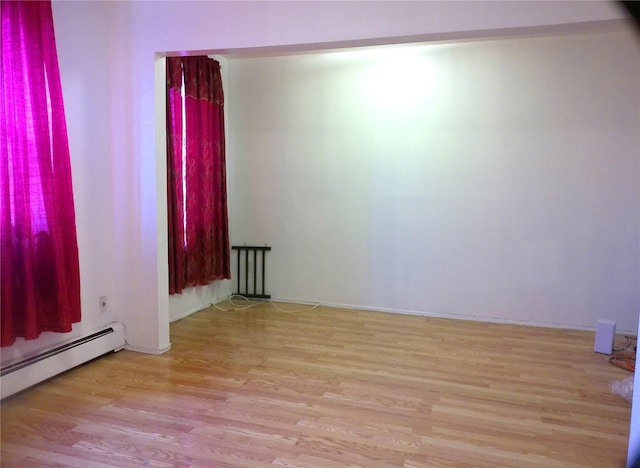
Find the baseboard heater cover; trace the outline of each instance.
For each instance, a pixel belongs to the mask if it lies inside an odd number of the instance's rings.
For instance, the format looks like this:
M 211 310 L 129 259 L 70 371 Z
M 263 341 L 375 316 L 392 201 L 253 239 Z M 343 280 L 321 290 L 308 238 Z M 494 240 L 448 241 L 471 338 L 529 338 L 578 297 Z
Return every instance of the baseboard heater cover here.
M 265 293 L 265 281 L 266 269 L 265 262 L 266 260 L 265 253 L 271 251 L 271 247 L 266 245 L 264 246 L 232 246 L 232 249 L 237 251 L 237 290 L 236 294 L 251 298 L 270 299 L 270 295 Z M 244 251 L 244 289 L 242 289 L 241 272 L 243 263 L 241 259 Z M 261 289 L 259 292 L 258 285 L 261 279 Z M 261 257 L 257 256 L 257 251 L 261 252 Z M 251 260 L 250 252 L 254 253 Z M 251 285 L 254 287 L 251 292 Z M 250 276 L 250 270 L 252 270 L 252 274 Z M 261 274 L 257 274 L 260 270 Z
M 15 363 L 8 365 L 0 370 L 0 393 L 2 399 L 21 391 L 59 374 L 107 353 L 121 350 L 125 347 L 124 329 L 123 325 L 117 322 L 112 322 L 102 329 L 87 336 L 69 342 L 43 352 L 39 354 Z

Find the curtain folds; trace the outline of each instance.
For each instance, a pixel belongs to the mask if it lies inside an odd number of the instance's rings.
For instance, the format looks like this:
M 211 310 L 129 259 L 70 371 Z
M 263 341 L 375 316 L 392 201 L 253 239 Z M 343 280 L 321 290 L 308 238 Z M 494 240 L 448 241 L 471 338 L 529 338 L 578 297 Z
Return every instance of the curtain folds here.
M 17 336 L 35 340 L 43 331 L 70 332 L 74 322 L 80 321 L 80 277 L 69 152 L 50 1 L 2 1 L 1 6 L 2 38 L 0 62 L 0 174 L 1 346 L 11 345 Z
M 230 278 L 230 252 L 229 245 L 225 161 L 224 116 L 224 100 L 219 62 L 204 56 L 192 57 L 170 57 L 166 59 L 167 67 L 167 163 L 169 246 L 169 294 L 180 293 L 184 288 L 208 284 L 215 280 Z M 184 83 L 184 103 L 180 92 Z

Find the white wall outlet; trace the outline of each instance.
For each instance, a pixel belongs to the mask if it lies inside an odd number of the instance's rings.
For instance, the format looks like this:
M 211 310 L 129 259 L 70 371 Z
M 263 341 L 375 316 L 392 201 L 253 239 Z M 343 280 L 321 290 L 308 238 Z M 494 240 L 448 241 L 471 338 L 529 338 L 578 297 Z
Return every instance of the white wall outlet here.
M 99 299 L 100 314 L 106 312 L 107 308 L 107 297 L 105 296 L 101 296 Z

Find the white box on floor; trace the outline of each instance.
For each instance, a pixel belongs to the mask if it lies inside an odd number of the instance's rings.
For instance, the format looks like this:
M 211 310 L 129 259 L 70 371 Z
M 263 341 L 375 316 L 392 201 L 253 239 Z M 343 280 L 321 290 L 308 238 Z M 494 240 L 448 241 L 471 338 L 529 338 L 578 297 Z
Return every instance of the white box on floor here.
M 594 350 L 596 352 L 606 354 L 611 354 L 613 349 L 613 344 L 616 326 L 616 322 L 607 320 L 602 320 L 602 319 L 597 322 Z

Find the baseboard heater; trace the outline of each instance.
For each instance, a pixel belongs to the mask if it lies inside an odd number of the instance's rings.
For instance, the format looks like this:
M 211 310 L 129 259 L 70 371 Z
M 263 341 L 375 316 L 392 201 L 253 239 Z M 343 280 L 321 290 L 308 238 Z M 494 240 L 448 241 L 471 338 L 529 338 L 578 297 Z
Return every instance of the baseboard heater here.
M 236 294 L 251 298 L 269 299 L 271 296 L 265 293 L 265 256 L 266 252 L 271 250 L 271 246 L 248 246 L 232 246 L 232 249 L 237 251 L 237 290 Z M 244 268 L 244 284 L 241 280 L 242 278 L 241 272 Z M 258 288 L 258 283 L 261 283 L 261 289 Z M 244 263 L 242 259 L 244 253 Z M 257 255 L 260 251 L 260 256 Z M 258 272 L 262 273 L 259 276 Z
M 5 398 L 61 373 L 105 354 L 123 349 L 125 345 L 124 329 L 121 323 L 113 322 L 102 329 L 85 337 L 74 340 L 25 359 L 3 367 L 0 372 L 1 399 Z

